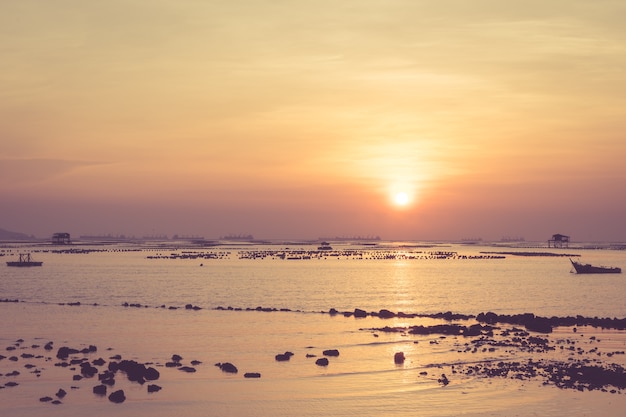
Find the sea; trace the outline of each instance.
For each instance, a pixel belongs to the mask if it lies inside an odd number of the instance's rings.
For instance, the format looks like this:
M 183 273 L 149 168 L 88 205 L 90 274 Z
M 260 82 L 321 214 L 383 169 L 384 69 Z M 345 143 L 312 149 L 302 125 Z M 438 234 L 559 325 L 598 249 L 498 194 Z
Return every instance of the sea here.
M 180 241 L 53 244 L 37 242 L 0 243 L 0 416 L 36 416 L 272 416 L 433 416 L 624 416 L 626 412 L 626 381 L 608 384 L 600 389 L 554 383 L 556 368 L 542 365 L 533 374 L 480 372 L 482 368 L 504 364 L 549 363 L 569 364 L 578 361 L 607 368 L 626 367 L 626 330 L 588 325 L 555 327 L 551 333 L 526 332 L 524 337 L 509 339 L 508 332 L 526 331 L 507 324 L 496 324 L 495 336 L 472 337 L 456 334 L 411 332 L 415 326 L 473 325 L 481 312 L 508 316 L 529 313 L 542 317 L 626 318 L 626 279 L 624 274 L 575 275 L 570 259 L 597 265 L 626 267 L 626 246 L 614 244 L 572 244 L 566 248 L 548 248 L 546 242 L 501 243 L 349 241 L 329 242 L 332 249 L 319 250 L 319 242 L 289 241 L 192 243 Z M 93 387 L 102 384 L 98 377 L 82 374 L 82 363 L 103 359 L 97 370 L 102 373 L 112 361 L 130 360 L 158 370 L 158 380 L 133 382 L 119 371 L 105 395 L 94 394 Z M 4 266 L 26 251 L 43 266 L 22 268 Z M 534 337 L 552 350 L 528 346 L 528 337 Z M 124 402 L 111 401 L 110 392 L 123 390 Z M 62 346 L 77 350 L 67 358 L 58 357 Z M 237 373 L 223 371 L 225 362 L 235 366 Z M 148 385 L 158 386 L 159 391 L 149 392 Z

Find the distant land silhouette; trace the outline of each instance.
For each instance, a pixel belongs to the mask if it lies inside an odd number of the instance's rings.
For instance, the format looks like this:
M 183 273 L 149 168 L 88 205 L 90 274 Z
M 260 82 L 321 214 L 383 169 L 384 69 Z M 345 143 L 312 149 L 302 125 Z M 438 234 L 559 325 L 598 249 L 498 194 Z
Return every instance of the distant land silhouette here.
M 35 239 L 35 236 L 31 235 L 27 235 L 23 233 L 8 231 L 0 228 L 0 240 L 30 240 Z

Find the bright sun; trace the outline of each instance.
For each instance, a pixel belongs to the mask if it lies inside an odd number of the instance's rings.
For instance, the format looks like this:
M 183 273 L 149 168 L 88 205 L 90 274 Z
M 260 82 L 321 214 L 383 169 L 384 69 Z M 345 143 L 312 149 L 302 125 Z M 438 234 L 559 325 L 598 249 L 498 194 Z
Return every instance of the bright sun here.
M 407 193 L 405 192 L 397 192 L 394 196 L 394 203 L 399 206 L 406 206 L 409 202 L 409 197 Z

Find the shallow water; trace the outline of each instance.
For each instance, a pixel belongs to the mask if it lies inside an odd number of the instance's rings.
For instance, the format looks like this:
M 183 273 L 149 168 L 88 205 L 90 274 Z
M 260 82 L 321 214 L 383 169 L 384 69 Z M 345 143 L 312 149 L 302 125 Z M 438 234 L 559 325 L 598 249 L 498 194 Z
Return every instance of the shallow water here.
M 435 248 L 401 248 L 391 245 L 388 250 L 365 249 L 361 256 L 336 256 L 296 260 L 274 258 L 239 259 L 252 248 L 233 247 L 197 250 L 202 253 L 227 252 L 228 256 L 217 259 L 148 259 L 155 256 L 184 253 L 190 249 L 109 247 L 106 251 L 76 254 L 50 252 L 47 248 L 31 248 L 36 259 L 45 261 L 42 268 L 2 268 L 0 299 L 19 299 L 18 303 L 0 302 L 0 348 L 11 346 L 23 338 L 16 351 L 40 354 L 43 358 L 31 359 L 41 371 L 40 378 L 23 368 L 29 359 L 0 360 L 0 386 L 11 380 L 20 385 L 0 390 L 2 415 L 97 415 L 169 416 L 177 412 L 192 416 L 392 415 L 401 416 L 567 415 L 572 416 L 621 415 L 626 406 L 626 394 L 566 390 L 544 385 L 540 379 L 523 381 L 453 374 L 450 365 L 507 359 L 526 360 L 534 354 L 498 349 L 493 352 L 458 353 L 466 340 L 462 336 L 414 335 L 368 330 L 385 326 L 429 325 L 443 321 L 427 318 L 361 319 L 319 313 L 331 309 L 377 311 L 381 309 L 420 313 L 451 311 L 468 314 L 490 311 L 510 314 L 530 312 L 540 315 L 626 317 L 624 276 L 578 276 L 571 273 L 567 257 L 512 257 L 495 259 L 422 259 L 434 251 L 448 251 L 475 257 L 488 248 L 443 245 Z M 80 348 L 96 344 L 99 352 L 87 355 L 91 359 L 119 354 L 125 358 L 154 363 L 161 373 L 161 392 L 148 394 L 145 387 L 119 378 L 116 387 L 125 389 L 128 401 L 118 405 L 91 393 L 95 380 L 71 381 L 75 371 L 54 366 L 56 349 L 65 345 Z M 551 339 L 575 338 L 588 351 L 593 345 L 591 335 L 597 336 L 599 348 L 608 352 L 626 349 L 624 332 L 584 328 L 575 334 L 567 327 L 550 334 Z M 586 262 L 625 266 L 624 251 L 561 250 L 567 253 L 579 253 Z M 182 355 L 184 362 L 201 361 L 193 375 L 162 366 L 174 353 Z M 314 365 L 324 349 L 339 349 L 340 357 L 332 357 L 327 368 Z M 37 401 L 44 395 L 52 396 L 61 387 L 69 393 L 58 406 Z M 238 375 L 225 374 L 213 365 L 218 362 L 233 362 L 239 369 Z M 276 362 L 273 357 L 288 350 L 295 354 L 288 362 Z M 255 306 L 286 308 L 291 311 L 244 311 Z M 393 354 L 402 350 L 408 359 L 401 366 L 393 363 Z M 42 345 L 54 340 L 55 350 L 48 353 L 31 345 Z M 402 253 L 413 259 L 381 259 L 381 255 Z M 260 372 L 261 379 L 243 379 L 243 372 Z M 445 372 L 452 382 L 445 387 L 436 380 Z M 244 307 L 243 311 L 214 310 L 219 306 Z M 265 246 L 256 249 L 280 251 L 288 245 Z M 624 365 L 624 355 L 615 355 L 609 360 Z M 183 308 L 188 303 L 202 308 L 196 311 Z M 4 376 L 15 369 L 21 372 L 17 377 Z M 121 307 L 125 303 L 138 303 L 143 307 Z M 290 250 L 311 248 L 289 244 Z

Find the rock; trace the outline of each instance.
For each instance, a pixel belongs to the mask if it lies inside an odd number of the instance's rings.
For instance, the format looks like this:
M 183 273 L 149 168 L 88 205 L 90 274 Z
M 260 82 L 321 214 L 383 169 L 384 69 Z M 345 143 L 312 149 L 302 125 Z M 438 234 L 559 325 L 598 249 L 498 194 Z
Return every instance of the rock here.
M 53 400 L 54 399 L 48 396 L 44 396 L 46 397 L 42 397 L 38 400 L 41 402 L 49 402 Z
M 446 375 L 442 373 L 441 378 L 438 379 L 438 382 L 445 386 L 447 386 L 449 383 L 449 381 Z
M 195 373 L 196 371 L 196 369 L 192 367 L 186 366 L 182 366 L 178 368 L 181 371 L 189 373 Z M 236 371 L 235 372 L 236 374 Z
M 93 393 L 97 395 L 102 395 L 102 396 L 106 395 L 107 391 L 107 386 L 103 385 L 98 385 L 93 387 Z
M 123 390 L 119 390 L 110 394 L 108 398 L 111 402 L 117 403 L 121 403 L 125 401 L 126 398 Z
M 98 369 L 92 366 L 87 362 L 83 363 L 82 362 L 80 366 L 81 368 L 81 372 L 82 376 L 89 378 L 92 377 L 98 373 Z
M 339 351 L 336 349 L 331 349 L 327 350 L 324 350 L 323 353 L 324 356 L 338 357 L 339 355 Z
M 168 368 L 179 367 L 183 365 L 179 362 L 173 362 L 169 361 L 171 362 L 166 362 L 165 365 Z
M 403 364 L 405 360 L 405 357 L 403 352 L 396 352 L 394 355 L 394 363 L 399 364 Z
M 234 364 L 227 362 L 225 363 L 220 363 L 216 364 L 223 372 L 232 373 L 238 373 L 238 370 Z
M 295 355 L 294 354 L 293 352 L 287 351 L 286 353 L 280 354 L 275 355 L 275 360 L 278 361 L 289 361 L 291 356 Z
M 150 384 L 149 386 L 148 384 L 147 391 L 150 393 L 157 392 L 161 390 L 163 388 L 158 385 L 154 384 Z
M 527 320 L 524 324 L 527 330 L 542 333 L 552 333 L 552 325 L 550 319 L 541 317 L 534 317 L 531 319 Z
M 320 358 L 315 361 L 316 365 L 321 366 L 328 366 L 329 362 L 330 361 L 326 358 Z
M 99 358 L 97 359 L 92 361 L 93 365 L 98 366 L 103 366 L 106 362 L 103 358 Z
M 247 372 L 249 373 L 245 373 L 244 376 L 246 378 L 260 378 L 262 374 L 253 372 Z
M 367 317 L 367 312 L 361 309 L 356 308 L 353 314 L 355 318 L 362 318 Z
M 389 310 L 385 309 L 381 309 L 378 314 L 379 317 L 382 318 L 392 318 L 396 316 L 395 313 L 394 313 Z
M 70 348 L 65 346 L 58 349 L 56 357 L 63 360 L 67 359 L 71 354 L 76 354 L 80 352 L 76 349 Z
M 179 362 L 183 359 L 182 356 L 178 355 L 179 354 L 174 354 L 173 356 L 172 354 L 171 360 L 174 362 Z
M 61 399 L 65 397 L 67 394 L 67 392 L 61 388 L 60 388 L 55 395 L 59 398 Z
M 149 367 L 145 369 L 144 377 L 146 380 L 151 381 L 156 380 L 160 378 L 160 373 L 156 369 L 152 367 Z
M 118 365 L 119 370 L 125 372 L 129 381 L 136 382 L 143 384 L 145 381 L 145 375 L 147 369 L 144 364 L 139 363 L 133 360 L 122 360 Z M 108 368 L 112 371 L 114 370 Z

